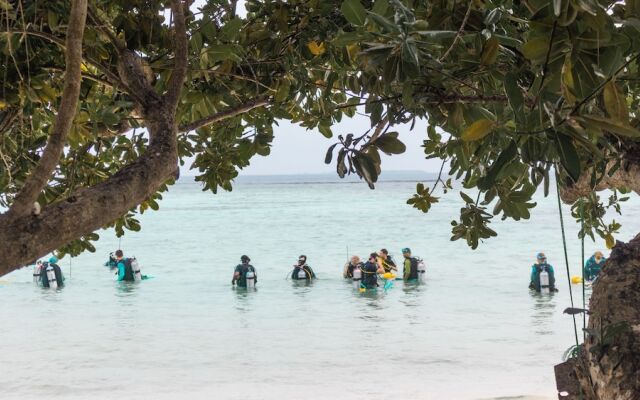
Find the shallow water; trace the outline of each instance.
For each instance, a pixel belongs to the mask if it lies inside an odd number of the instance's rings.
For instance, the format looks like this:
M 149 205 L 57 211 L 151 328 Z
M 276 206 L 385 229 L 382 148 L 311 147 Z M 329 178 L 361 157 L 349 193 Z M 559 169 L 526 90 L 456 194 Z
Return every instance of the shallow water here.
M 103 232 L 95 253 L 60 262 L 67 277 L 67 286 L 58 292 L 32 287 L 30 269 L 20 270 L 1 279 L 0 398 L 131 399 L 221 398 L 228 399 L 385 399 L 389 398 L 444 399 L 481 399 L 505 396 L 555 397 L 553 365 L 561 362 L 562 354 L 574 341 L 572 319 L 561 311 L 570 304 L 555 197 L 541 200 L 530 221 L 493 223 L 499 235 L 472 252 L 463 242 L 450 242 L 450 222 L 462 204 L 457 194 L 448 194 L 425 216 L 404 204 L 416 185 L 409 182 L 386 182 L 372 192 L 362 184 L 239 184 L 233 192 L 214 196 L 201 192 L 198 185 L 184 182 L 171 187 L 158 212 L 142 215 L 143 231 L 122 238 L 122 249 L 139 259 L 144 273 L 154 277 L 139 284 L 116 283 L 102 263 L 119 242 L 111 232 Z M 401 248 L 407 246 L 428 261 L 428 283 L 419 287 L 396 282 L 390 290 L 368 295 L 357 294 L 340 276 L 348 252 L 363 255 L 385 246 L 399 259 Z M 545 251 L 556 270 L 559 294 L 544 297 L 530 294 L 527 288 L 530 266 L 537 251 Z M 257 292 L 230 289 L 232 270 L 244 252 L 250 256 L 259 276 Z M 284 279 L 293 263 L 304 252 L 320 279 L 308 287 Z M 640 203 L 636 200 L 624 207 L 622 241 L 640 229 Z M 572 274 L 578 274 L 580 244 L 576 236 L 577 228 L 565 207 Z M 605 245 L 587 242 L 587 254 Z

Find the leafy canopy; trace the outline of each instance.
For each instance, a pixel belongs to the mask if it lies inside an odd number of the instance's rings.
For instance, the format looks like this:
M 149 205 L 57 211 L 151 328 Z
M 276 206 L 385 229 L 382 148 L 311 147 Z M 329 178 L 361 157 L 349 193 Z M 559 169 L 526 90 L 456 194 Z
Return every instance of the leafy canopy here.
M 338 175 L 358 173 L 372 188 L 381 172 L 380 152 L 399 155 L 406 148 L 392 127 L 425 118 L 429 123 L 424 144 L 426 157 L 441 159 L 449 165 L 449 173 L 467 189 L 477 187 L 481 192 L 476 200 L 463 193 L 465 204 L 459 221 L 453 221 L 453 239 L 465 239 L 474 249 L 481 239 L 496 235 L 488 225 L 494 215 L 515 219 L 528 218 L 533 196 L 539 186 L 548 194 L 552 171 L 557 171 L 559 185 L 567 188 L 586 176 L 591 187 L 633 162 L 638 139 L 638 56 L 640 49 L 640 0 L 621 2 L 588 0 L 471 1 L 337 0 L 246 1 L 247 16 L 235 15 L 235 2 L 209 0 L 192 9 L 188 19 L 189 69 L 176 117 L 180 124 L 179 155 L 182 164 L 190 158 L 206 191 L 231 190 L 231 182 L 254 155 L 268 155 L 278 120 L 289 120 L 339 140 L 327 151 L 326 163 L 335 162 Z M 144 68 L 159 93 L 165 89 L 173 68 L 171 16 L 166 2 L 150 0 L 93 0 L 90 5 L 85 33 L 83 75 L 80 102 L 64 156 L 39 201 L 44 205 L 66 198 L 77 189 L 104 181 L 144 152 L 148 145 L 144 122 L 135 106 L 136 95 L 119 79 L 117 41 L 144 58 Z M 0 205 L 8 206 L 39 158 L 53 125 L 64 75 L 64 47 L 69 1 L 0 1 L 0 38 L 2 89 L 0 93 Z M 619 210 L 617 190 L 605 205 L 594 193 L 574 205 L 574 214 L 585 221 L 584 235 L 598 233 L 610 242 L 620 225 L 603 221 L 606 208 Z M 112 224 L 120 236 L 125 229 L 140 230 L 135 213 L 157 208 L 165 184 L 156 194 Z M 370 120 L 370 128 L 357 132 L 333 132 L 332 125 L 362 110 Z M 407 202 L 426 212 L 437 199 L 433 189 L 418 185 L 416 194 Z M 98 235 L 92 233 L 60 250 L 74 254 L 89 248 Z M 451 189 L 451 178 L 442 184 Z

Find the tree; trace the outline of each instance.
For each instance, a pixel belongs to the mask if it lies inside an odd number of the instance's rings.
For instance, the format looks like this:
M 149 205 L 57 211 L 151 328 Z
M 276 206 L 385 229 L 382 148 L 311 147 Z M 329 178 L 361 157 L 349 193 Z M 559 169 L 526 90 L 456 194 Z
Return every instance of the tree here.
M 465 239 L 472 248 L 496 233 L 488 226 L 493 217 L 528 219 L 533 195 L 539 188 L 548 194 L 551 183 L 556 181 L 565 202 L 573 204 L 573 213 L 585 226 L 579 235 L 602 236 L 612 248 L 619 223 L 604 221 L 607 209 L 618 211 L 627 191 L 640 192 L 638 129 L 640 30 L 640 3 L 636 1 L 556 0 L 488 1 L 332 0 L 246 1 L 247 17 L 236 16 L 236 1 L 207 0 L 198 10 L 187 1 L 120 0 L 21 2 L 0 0 L 3 90 L 0 101 L 0 203 L 9 209 L 0 218 L 0 276 L 50 251 L 75 254 L 92 248 L 96 228 L 115 226 L 117 233 L 140 228 L 134 213 L 157 208 L 161 193 L 177 178 L 177 165 L 193 155 L 205 190 L 231 189 L 231 181 L 255 154 L 267 155 L 277 120 L 286 119 L 331 137 L 333 124 L 363 108 L 370 120 L 370 130 L 340 134 L 327 153 L 326 163 L 335 161 L 338 175 L 357 173 L 373 188 L 381 169 L 379 152 L 398 154 L 406 148 L 391 127 L 424 118 L 430 123 L 424 145 L 427 158 L 440 158 L 463 189 L 479 188 L 476 200 L 463 193 L 466 204 L 452 229 L 452 240 Z M 589 337 L 584 345 L 575 371 L 588 398 L 632 398 L 640 389 L 637 377 L 640 310 L 639 237 L 627 244 L 618 243 L 592 295 Z M 438 200 L 433 189 L 420 185 L 408 203 L 425 212 Z M 596 192 L 610 188 L 614 193 L 604 201 Z M 436 184 L 453 185 L 440 174 Z

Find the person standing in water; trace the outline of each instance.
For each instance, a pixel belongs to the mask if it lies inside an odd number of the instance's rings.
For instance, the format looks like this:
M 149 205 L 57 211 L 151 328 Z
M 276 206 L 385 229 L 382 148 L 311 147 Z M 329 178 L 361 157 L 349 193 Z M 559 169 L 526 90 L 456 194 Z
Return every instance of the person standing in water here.
M 410 248 L 403 248 L 402 252 L 404 260 L 403 278 L 405 282 L 414 281 L 418 280 L 418 259 L 412 256 Z
M 247 282 L 248 278 L 253 280 L 253 286 L 257 281 L 257 274 L 255 268 L 250 264 L 250 258 L 246 255 L 241 255 L 241 264 L 237 265 L 234 272 L 232 280 L 232 285 L 236 285 L 242 288 L 247 288 Z
M 378 263 L 378 255 L 375 253 L 371 253 L 369 258 L 367 262 L 361 267 L 363 275 L 361 283 L 361 287 L 365 289 L 374 289 L 378 287 L 377 279 L 378 280 L 377 274 L 384 274 L 385 272 L 384 268 Z
M 555 279 L 553 266 L 547 263 L 547 259 L 544 253 L 537 253 L 537 262 L 532 266 L 530 279 L 530 283 L 529 288 L 537 292 L 541 292 L 540 273 L 543 271 L 547 271 L 549 278 L 549 290 L 552 292 L 556 292 L 559 290 L 555 286 Z
M 377 261 L 378 265 L 384 269 L 384 273 L 395 271 L 397 272 L 397 267 L 395 263 L 392 259 L 388 252 L 388 250 L 383 248 L 377 254 Z
M 58 264 L 58 257 L 53 256 L 46 262 L 42 263 L 39 270 L 40 278 L 40 283 L 42 287 L 47 288 L 51 287 L 50 280 L 48 275 L 48 271 L 52 270 L 54 274 L 56 283 L 55 287 L 59 288 L 64 286 L 64 276 L 61 269 Z
M 584 268 L 584 277 L 586 281 L 594 281 L 598 276 L 606 260 L 602 252 L 596 251 L 587 261 Z
M 316 278 L 315 274 L 310 266 L 306 264 L 307 259 L 306 255 L 300 255 L 297 263 L 294 267 L 293 271 L 291 275 L 291 279 L 296 280 L 306 280 L 308 281 Z
M 135 258 L 124 258 L 123 251 L 119 249 L 115 253 L 115 262 L 117 270 L 118 270 L 117 275 L 118 276 L 117 281 L 128 281 L 132 282 L 138 280 L 146 279 L 148 277 L 141 275 L 141 274 L 136 261 L 135 262 Z
M 349 279 L 353 278 L 353 272 L 354 270 L 362 267 L 363 263 L 361 262 L 359 257 L 354 255 L 350 259 L 350 261 L 346 263 L 344 267 L 343 276 L 345 279 Z

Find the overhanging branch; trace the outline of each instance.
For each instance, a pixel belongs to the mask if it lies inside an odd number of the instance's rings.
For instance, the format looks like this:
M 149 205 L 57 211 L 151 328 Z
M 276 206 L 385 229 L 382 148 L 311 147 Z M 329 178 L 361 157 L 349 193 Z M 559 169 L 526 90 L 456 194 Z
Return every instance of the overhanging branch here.
M 169 110 L 175 112 L 186 76 L 188 64 L 188 41 L 186 29 L 185 5 L 182 0 L 171 0 L 171 8 L 174 19 L 174 30 L 175 36 L 174 41 L 175 63 L 168 84 L 168 89 L 165 98 L 166 104 Z
M 65 57 L 66 68 L 64 88 L 53 131 L 44 150 L 41 158 L 38 164 L 29 176 L 14 201 L 8 212 L 9 215 L 24 215 L 30 212 L 39 194 L 45 186 L 62 155 L 66 141 L 66 136 L 71 128 L 79 97 L 81 81 L 82 45 L 87 9 L 87 0 L 72 0 L 71 10 L 65 45 L 67 51 Z
M 253 109 L 268 105 L 270 102 L 270 98 L 266 97 L 244 103 L 236 107 L 210 115 L 210 116 L 180 126 L 178 131 L 182 133 L 192 131 L 200 128 L 247 112 Z

